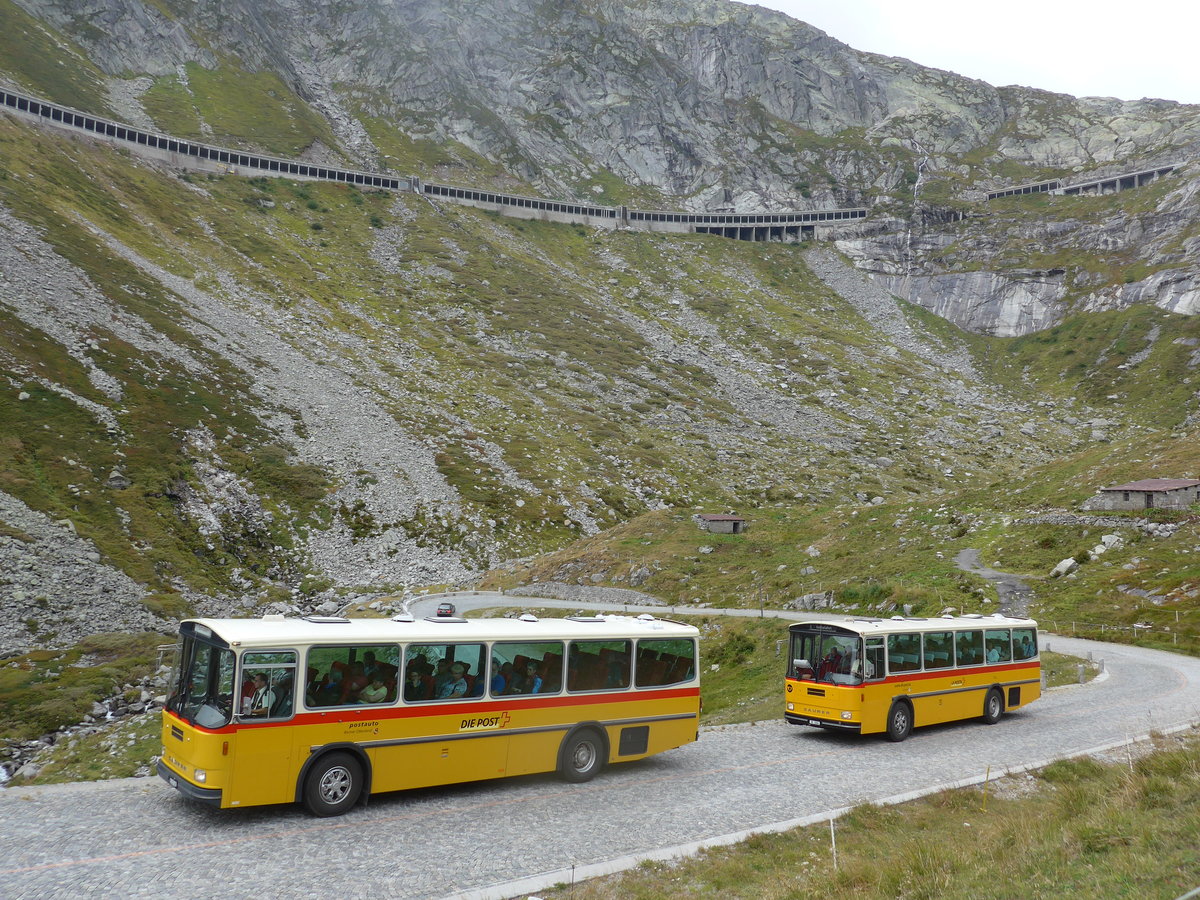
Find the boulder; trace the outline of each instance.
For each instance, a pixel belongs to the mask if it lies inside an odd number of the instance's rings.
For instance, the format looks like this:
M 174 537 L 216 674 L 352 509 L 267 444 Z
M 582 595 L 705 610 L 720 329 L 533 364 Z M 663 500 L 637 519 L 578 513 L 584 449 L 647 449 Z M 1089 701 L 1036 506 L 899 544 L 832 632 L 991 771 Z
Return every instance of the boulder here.
M 1050 574 L 1051 577 L 1060 577 L 1074 572 L 1078 567 L 1077 561 L 1073 558 L 1069 557 L 1059 562 L 1053 569 Z

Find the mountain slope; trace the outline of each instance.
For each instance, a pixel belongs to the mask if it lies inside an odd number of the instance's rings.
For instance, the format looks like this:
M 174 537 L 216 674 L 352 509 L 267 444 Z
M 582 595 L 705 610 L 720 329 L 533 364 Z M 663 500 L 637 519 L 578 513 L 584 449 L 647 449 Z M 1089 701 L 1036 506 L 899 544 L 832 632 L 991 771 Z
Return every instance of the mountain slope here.
M 1195 267 L 1193 179 L 1187 166 L 1158 185 L 1101 198 L 1029 198 L 983 205 L 970 192 L 1005 179 L 1191 151 L 1195 110 L 1167 103 L 1116 104 L 995 88 L 907 63 L 860 54 L 786 17 L 725 3 L 245 3 L 1 2 L 8 80 L 52 97 L 209 141 L 292 155 L 388 165 L 448 180 L 701 207 L 875 201 L 868 230 L 837 245 L 875 284 L 830 251 L 697 236 L 663 236 L 517 221 L 407 195 L 364 193 L 339 185 L 186 173 L 0 117 L 0 483 L 5 510 L 0 596 L 15 613 L 0 629 L 0 652 L 75 641 L 98 622 L 62 613 L 70 604 L 100 610 L 113 628 L 167 627 L 179 613 L 337 608 L 357 594 L 473 582 L 490 569 L 555 551 L 640 517 L 683 510 L 800 507 L 834 530 L 848 509 L 953 499 L 963 488 L 1017 484 L 1027 470 L 1143 444 L 1181 476 L 1198 409 L 1193 377 L 1197 320 L 1154 310 Z M 1014 341 L 965 333 L 946 320 L 987 332 L 1005 293 L 993 284 L 963 297 L 962 278 L 1058 271 L 1065 291 L 1015 310 Z M 61 564 L 65 554 L 98 567 L 103 579 Z M 854 532 L 855 553 L 870 554 L 871 537 Z M 967 219 L 947 222 L 932 213 L 970 209 Z M 47 67 L 28 46 L 56 57 Z

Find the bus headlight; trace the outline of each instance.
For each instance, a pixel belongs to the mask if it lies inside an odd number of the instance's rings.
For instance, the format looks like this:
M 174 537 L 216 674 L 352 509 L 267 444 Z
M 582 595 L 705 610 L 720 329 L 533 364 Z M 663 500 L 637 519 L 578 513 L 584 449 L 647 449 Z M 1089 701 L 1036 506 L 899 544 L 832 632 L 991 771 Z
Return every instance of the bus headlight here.
M 794 704 L 790 701 L 786 703 L 786 710 L 789 711 L 794 711 Z
M 849 711 L 841 711 L 841 718 L 844 720 L 848 720 L 852 718 L 852 713 Z
M 202 783 L 206 783 L 207 778 L 207 774 L 206 770 L 200 769 L 198 768 L 194 770 L 194 777 L 197 782 Z

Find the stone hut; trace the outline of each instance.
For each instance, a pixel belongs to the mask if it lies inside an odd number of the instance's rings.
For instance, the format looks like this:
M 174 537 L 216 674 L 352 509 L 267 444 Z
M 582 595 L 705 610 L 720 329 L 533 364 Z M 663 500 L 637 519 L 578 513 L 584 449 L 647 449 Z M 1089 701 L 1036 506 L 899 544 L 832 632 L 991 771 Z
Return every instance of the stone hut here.
M 744 532 L 747 521 L 742 517 L 734 514 L 700 514 L 694 517 L 701 528 L 712 533 L 737 534 Z
M 1087 510 L 1142 510 L 1154 508 L 1173 509 L 1186 509 L 1200 502 L 1200 480 L 1190 479 L 1152 478 L 1109 487 L 1101 488 L 1099 494 L 1084 503 L 1083 508 Z

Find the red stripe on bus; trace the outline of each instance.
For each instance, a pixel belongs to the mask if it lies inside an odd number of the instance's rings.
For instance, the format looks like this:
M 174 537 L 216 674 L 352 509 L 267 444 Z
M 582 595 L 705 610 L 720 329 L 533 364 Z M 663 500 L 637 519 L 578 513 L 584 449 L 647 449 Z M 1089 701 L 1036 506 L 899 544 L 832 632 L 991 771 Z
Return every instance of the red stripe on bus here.
M 418 706 L 357 706 L 330 707 L 326 711 L 312 710 L 297 714 L 289 719 L 259 723 L 243 721 L 216 729 L 209 729 L 187 723 L 172 711 L 164 710 L 165 714 L 201 733 L 220 734 L 245 729 L 271 728 L 318 724 L 328 724 L 372 718 L 387 720 L 444 716 L 460 716 L 470 713 L 478 715 L 487 709 L 487 714 L 515 713 L 522 710 L 562 707 L 575 707 L 599 704 L 629 703 L 699 696 L 700 691 L 698 686 L 677 689 L 645 690 L 593 694 L 556 695 L 504 703 L 483 698 L 457 703 L 438 703 L 434 701 L 424 701 Z
M 1019 670 L 1040 669 L 1040 664 L 1036 663 L 1031 665 L 1028 661 L 1015 663 L 934 670 L 894 673 L 883 679 L 871 679 L 858 684 L 843 684 L 824 681 L 814 681 L 789 678 L 784 679 L 792 684 L 825 687 L 856 689 L 884 684 L 892 684 L 918 680 L 927 680 L 937 678 L 963 677 L 988 673 L 996 673 Z

